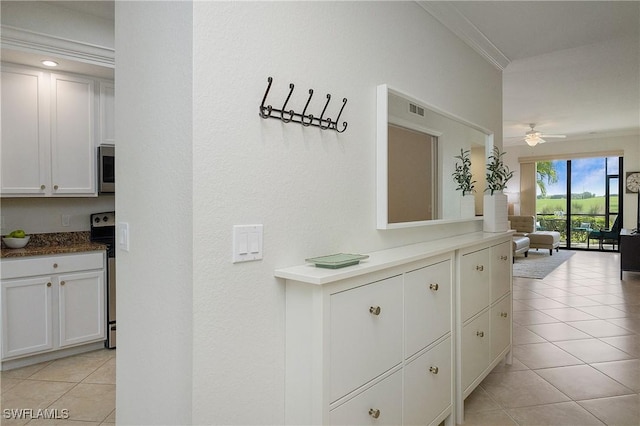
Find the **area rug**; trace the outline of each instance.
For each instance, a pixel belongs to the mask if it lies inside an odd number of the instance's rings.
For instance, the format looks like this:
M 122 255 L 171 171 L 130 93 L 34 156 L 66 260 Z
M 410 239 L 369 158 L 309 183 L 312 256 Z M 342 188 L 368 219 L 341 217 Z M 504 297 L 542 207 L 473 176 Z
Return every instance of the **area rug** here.
M 551 257 L 549 254 L 549 250 L 545 249 L 536 251 L 535 249 L 529 251 L 528 257 L 517 256 L 513 267 L 513 276 L 518 277 L 538 279 L 542 279 L 567 260 L 575 253 L 573 251 L 565 250 L 555 251 Z

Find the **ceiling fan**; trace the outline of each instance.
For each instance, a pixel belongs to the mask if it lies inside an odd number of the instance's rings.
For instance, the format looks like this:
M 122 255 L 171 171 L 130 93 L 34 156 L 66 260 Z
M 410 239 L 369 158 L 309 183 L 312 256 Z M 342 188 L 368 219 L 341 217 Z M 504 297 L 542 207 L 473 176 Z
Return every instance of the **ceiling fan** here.
M 543 138 L 566 138 L 566 135 L 562 135 L 544 134 L 534 129 L 536 123 L 529 123 L 531 130 L 527 131 L 524 139 L 527 144 L 532 147 L 540 143 L 544 143 L 547 142 Z

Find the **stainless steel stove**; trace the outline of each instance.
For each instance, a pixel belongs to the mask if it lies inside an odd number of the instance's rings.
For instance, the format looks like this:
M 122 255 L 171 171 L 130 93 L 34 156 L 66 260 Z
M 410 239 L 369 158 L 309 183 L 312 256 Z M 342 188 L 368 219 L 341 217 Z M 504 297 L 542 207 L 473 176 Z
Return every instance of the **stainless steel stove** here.
M 107 244 L 107 325 L 107 340 L 105 344 L 107 348 L 116 348 L 116 268 L 115 251 L 116 217 L 114 212 L 99 213 L 91 214 L 90 219 L 91 223 L 90 230 L 90 237 L 91 241 Z

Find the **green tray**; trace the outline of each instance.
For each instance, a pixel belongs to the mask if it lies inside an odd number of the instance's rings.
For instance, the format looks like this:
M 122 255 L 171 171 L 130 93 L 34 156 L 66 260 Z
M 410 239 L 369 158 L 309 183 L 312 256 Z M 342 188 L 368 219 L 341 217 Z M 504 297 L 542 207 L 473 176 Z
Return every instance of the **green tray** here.
M 370 256 L 367 255 L 338 253 L 337 254 L 305 259 L 305 261 L 310 263 L 314 263 L 316 267 L 327 268 L 332 269 L 336 269 L 349 266 L 358 264 L 361 260 L 366 259 Z

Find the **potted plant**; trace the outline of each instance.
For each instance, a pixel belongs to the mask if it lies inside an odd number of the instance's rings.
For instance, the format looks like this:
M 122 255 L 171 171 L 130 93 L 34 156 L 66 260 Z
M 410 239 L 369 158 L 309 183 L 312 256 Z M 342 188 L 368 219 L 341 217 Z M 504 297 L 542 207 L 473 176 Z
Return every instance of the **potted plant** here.
M 484 232 L 503 232 L 508 230 L 508 207 L 507 196 L 501 192 L 506 188 L 507 183 L 513 176 L 513 172 L 504 164 L 503 157 L 506 152 L 501 152 L 499 148 L 494 145 L 492 153 L 488 158 L 486 174 L 486 191 L 490 192 L 484 196 Z
M 462 195 L 460 203 L 461 215 L 464 218 L 471 217 L 475 217 L 475 199 L 472 195 L 476 181 L 472 180 L 470 153 L 470 150 L 463 150 L 461 147 L 460 154 L 453 158 L 459 159 L 461 163 L 456 162 L 454 172 L 452 176 L 457 184 L 456 190 L 462 190 Z

